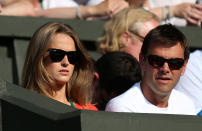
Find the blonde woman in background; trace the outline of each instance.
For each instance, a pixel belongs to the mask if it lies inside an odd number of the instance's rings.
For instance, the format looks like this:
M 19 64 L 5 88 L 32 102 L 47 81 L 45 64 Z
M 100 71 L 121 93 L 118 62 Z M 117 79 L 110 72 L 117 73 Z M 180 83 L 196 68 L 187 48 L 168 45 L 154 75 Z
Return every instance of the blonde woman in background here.
M 136 8 L 130 7 L 132 8 L 127 8 L 118 13 L 108 21 L 105 25 L 104 35 L 98 40 L 99 51 L 104 54 L 108 52 L 117 51 L 123 51 L 128 53 L 135 57 L 138 61 L 139 59 L 139 55 L 143 40 L 147 33 L 152 29 L 159 25 L 159 21 L 158 17 L 150 12 L 145 10 L 141 8 Z

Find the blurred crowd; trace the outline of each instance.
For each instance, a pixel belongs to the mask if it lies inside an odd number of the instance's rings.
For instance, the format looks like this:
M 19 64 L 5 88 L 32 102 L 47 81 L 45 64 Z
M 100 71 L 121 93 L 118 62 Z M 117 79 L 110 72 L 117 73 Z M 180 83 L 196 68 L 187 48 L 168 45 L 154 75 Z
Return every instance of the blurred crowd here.
M 162 24 L 166 23 L 170 23 L 179 26 L 196 25 L 200 25 L 202 18 L 202 6 L 198 0 L 141 0 L 0 0 L 0 15 L 30 16 L 37 17 L 42 17 L 72 19 L 98 20 L 107 20 L 115 14 L 125 8 L 132 7 L 139 7 L 148 10 L 158 16 Z
M 202 14 L 202 6 L 199 1 L 191 0 L 39 0 L 0 0 L 0 15 L 56 18 L 92 20 L 105 20 L 104 34 L 98 40 L 98 50 L 102 55 L 99 59 L 93 61 L 82 44 L 79 38 L 70 25 L 54 22 L 50 22 L 40 27 L 34 34 L 29 45 L 23 70 L 22 83 L 22 87 L 26 88 L 38 93 L 46 96 L 70 106 L 80 109 L 97 110 L 102 110 L 114 112 L 132 112 L 151 113 L 172 114 L 195 115 L 201 115 L 202 107 L 202 50 L 197 50 L 191 53 L 189 47 L 189 42 L 183 33 L 174 26 L 201 26 Z

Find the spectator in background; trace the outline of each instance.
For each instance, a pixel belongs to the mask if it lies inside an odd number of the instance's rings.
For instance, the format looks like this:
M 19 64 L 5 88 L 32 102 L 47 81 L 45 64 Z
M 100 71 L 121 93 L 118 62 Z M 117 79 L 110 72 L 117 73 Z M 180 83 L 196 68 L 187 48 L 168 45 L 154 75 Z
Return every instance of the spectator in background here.
M 126 0 L 129 4 L 131 6 L 138 8 L 138 7 L 142 7 L 143 3 L 147 0 Z
M 137 36 L 145 36 L 141 34 L 141 33 L 145 31 L 146 32 L 158 25 L 157 17 L 151 13 L 142 9 L 128 8 L 118 13 L 110 20 L 105 24 L 105 32 L 104 36 L 99 39 L 98 44 L 99 51 L 104 54 L 108 52 L 115 51 L 123 51 L 127 52 L 131 54 L 139 60 L 139 54 L 143 40 L 143 38 Z M 181 78 L 178 85 L 176 85 L 176 89 L 184 93 L 192 99 L 195 105 L 197 113 L 198 112 L 202 109 L 202 104 L 201 106 L 202 101 L 201 94 L 202 89 L 199 87 L 202 87 L 202 82 L 200 74 L 202 74 L 202 71 L 200 65 L 201 59 L 200 50 L 196 52 L 191 53 L 190 57 L 189 62 L 187 65 L 187 70 L 183 76 Z M 127 30 L 132 30 L 130 29 L 134 29 L 136 36 L 132 35 L 129 38 L 129 31 L 128 35 L 124 35 L 128 37 L 124 37 L 128 41 L 122 41 L 125 40 L 122 36 L 123 36 Z M 133 39 L 133 44 L 128 43 L 132 42 Z M 133 38 L 132 40 L 130 39 Z M 132 46 L 127 46 L 130 45 Z M 199 64 L 194 64 L 197 63 Z
M 185 73 L 180 79 L 177 85 L 176 84 L 176 89 L 185 94 L 191 98 L 195 105 L 196 111 L 201 113 L 198 114 L 202 115 L 202 75 L 202 50 L 197 50 L 190 54 L 190 56 Z
M 65 104 L 71 106 L 81 109 L 98 110 L 94 105 L 90 104 L 92 96 L 92 84 L 94 75 L 93 74 L 93 64 L 90 57 L 88 56 L 86 51 L 80 41 L 77 35 L 75 34 L 70 26 L 53 22 L 51 22 L 44 25 L 37 30 L 34 34 L 30 42 L 28 49 L 23 71 L 22 82 L 22 87 L 26 88 L 38 93 L 49 97 Z
M 75 19 L 77 18 L 82 19 L 86 19 L 91 20 L 103 18 L 110 17 L 124 8 L 129 7 L 128 3 L 124 0 L 72 0 L 8 0 L 12 2 L 2 2 L 2 8 L 1 15 L 5 15 L 26 16 L 30 16 L 43 17 L 56 18 Z
M 82 19 L 94 20 L 92 19 L 103 17 L 110 17 L 124 8 L 125 8 L 129 6 L 127 2 L 124 0 L 106 0 L 97 2 L 95 2 L 100 4 L 92 5 L 84 5 L 84 3 L 77 3 L 72 0 L 70 1 L 66 1 L 66 3 L 70 3 L 71 2 L 73 4 L 69 4 L 72 6 L 67 7 L 66 8 L 64 3 L 63 6 L 60 3 L 59 6 L 51 6 L 49 9 L 41 10 L 36 11 L 36 16 L 41 17 L 60 18 L 73 19 L 77 18 Z M 58 1 L 57 1 L 58 3 L 60 2 Z M 92 4 L 92 1 L 91 2 Z M 99 3 L 100 2 L 102 3 Z
M 202 116 L 202 109 L 200 112 L 199 111 L 197 115 L 199 116 Z
M 1 15 L 19 16 L 35 16 L 35 11 L 36 9 L 40 9 L 41 8 L 40 3 L 38 0 L 1 0 L 1 3 L 0 4 L 2 8 L 0 14 Z
M 141 49 L 140 60 L 140 64 L 142 72 L 142 82 L 138 83 L 133 86 L 126 92 L 121 95 L 110 100 L 106 107 L 106 111 L 125 112 L 134 112 L 151 113 L 174 114 L 178 114 L 195 115 L 196 113 L 192 101 L 186 96 L 180 92 L 174 89 L 181 75 L 183 75 L 185 71 L 189 56 L 189 46 L 188 42 L 183 33 L 171 25 L 161 25 L 154 29 L 149 32 L 145 38 Z
M 200 4 L 195 4 L 196 2 L 196 0 L 146 0 L 143 7 L 154 13 L 161 19 L 162 23 L 170 23 L 179 26 L 194 25 L 198 25 L 199 21 L 202 21 L 202 5 Z
M 121 51 L 126 52 L 130 54 L 136 58 L 139 62 L 139 55 L 143 40 L 147 33 L 152 29 L 159 25 L 159 22 L 157 16 L 141 8 L 127 8 L 118 13 L 108 21 L 105 25 L 104 35 L 98 40 L 98 48 L 101 53 L 104 54 L 108 52 L 115 51 Z
M 96 61 L 95 65 L 96 71 L 96 77 L 99 83 L 97 87 L 95 87 L 96 92 L 95 94 L 95 98 L 96 106 L 97 106 L 99 110 L 104 110 L 106 105 L 109 100 L 123 93 L 131 87 L 135 83 L 140 81 L 141 79 L 141 72 L 140 67 L 138 62 L 134 57 L 129 54 L 124 52 L 120 52 L 116 51 L 117 52 L 110 52 L 105 54 L 100 58 Z
M 102 2 L 103 1 L 105 0 L 42 0 L 43 9 L 55 8 L 68 7 L 76 7 L 82 5 L 96 5 Z

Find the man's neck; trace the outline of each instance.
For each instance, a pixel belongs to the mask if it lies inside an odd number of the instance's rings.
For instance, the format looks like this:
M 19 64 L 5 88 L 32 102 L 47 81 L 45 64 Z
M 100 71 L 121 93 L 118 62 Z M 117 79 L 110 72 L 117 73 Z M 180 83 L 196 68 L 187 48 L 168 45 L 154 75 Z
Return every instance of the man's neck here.
M 171 93 L 167 94 L 163 94 L 157 93 L 153 91 L 152 90 L 152 89 L 146 85 L 141 83 L 140 86 L 143 94 L 146 99 L 152 104 L 158 107 L 163 108 L 169 107 L 168 106 L 168 102 L 170 94 Z

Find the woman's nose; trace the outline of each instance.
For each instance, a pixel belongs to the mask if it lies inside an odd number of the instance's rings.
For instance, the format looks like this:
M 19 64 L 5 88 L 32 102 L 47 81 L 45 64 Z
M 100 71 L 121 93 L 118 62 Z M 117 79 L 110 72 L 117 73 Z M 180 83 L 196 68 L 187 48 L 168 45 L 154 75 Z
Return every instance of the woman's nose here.
M 70 64 L 68 59 L 67 55 L 65 55 L 61 62 L 62 66 L 66 66 Z

